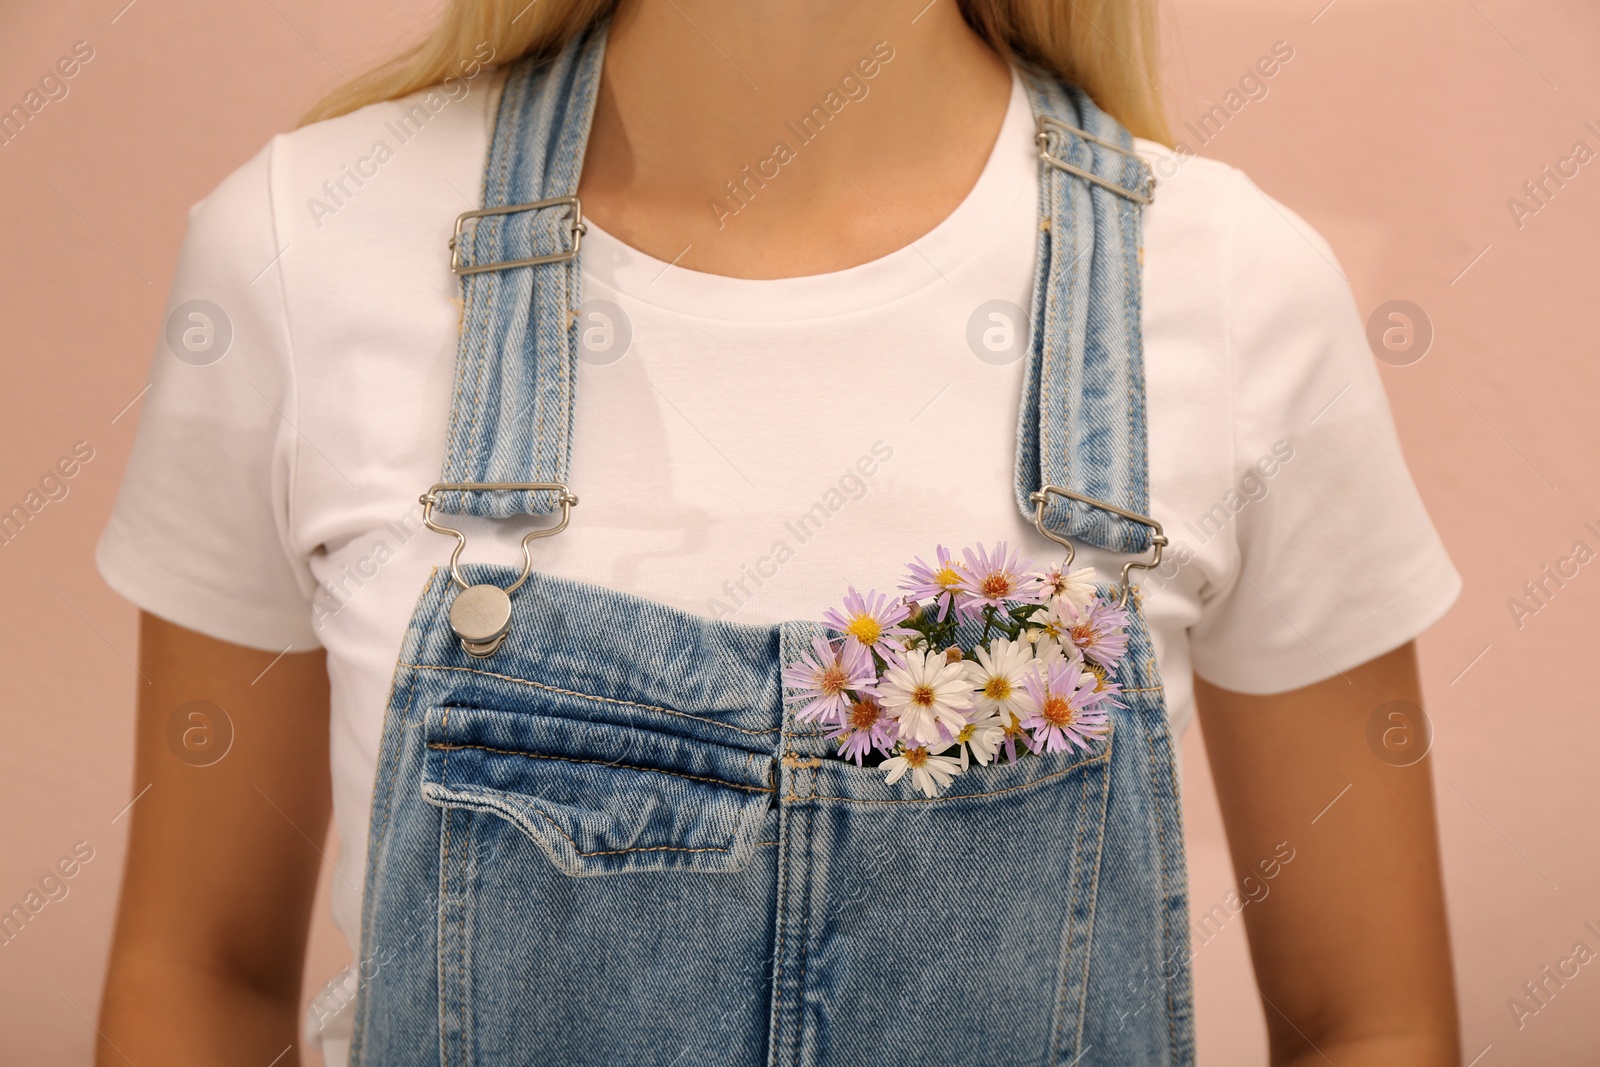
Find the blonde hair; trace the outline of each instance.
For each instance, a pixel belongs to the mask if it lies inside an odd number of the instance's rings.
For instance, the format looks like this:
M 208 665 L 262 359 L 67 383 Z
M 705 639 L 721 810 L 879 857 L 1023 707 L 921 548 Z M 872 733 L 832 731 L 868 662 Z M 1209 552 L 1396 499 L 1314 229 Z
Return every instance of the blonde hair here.
M 1156 74 L 1158 39 L 1154 0 L 957 0 L 966 22 L 1003 56 L 1036 64 L 1086 91 L 1094 101 L 1136 135 L 1170 145 Z M 488 45 L 495 63 L 508 64 L 527 56 L 553 56 L 595 20 L 610 16 L 619 0 L 450 0 L 438 24 L 425 40 L 324 98 L 303 117 L 302 124 L 338 116 L 375 102 L 396 99 L 461 75 Z

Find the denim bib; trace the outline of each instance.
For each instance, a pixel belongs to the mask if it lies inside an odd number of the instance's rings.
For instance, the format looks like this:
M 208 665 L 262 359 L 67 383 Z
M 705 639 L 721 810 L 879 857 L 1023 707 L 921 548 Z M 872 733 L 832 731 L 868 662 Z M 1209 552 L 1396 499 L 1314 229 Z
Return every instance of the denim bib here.
M 971 767 L 936 798 L 835 757 L 822 728 L 799 717 L 780 675 L 824 630 L 812 621 L 760 626 L 713 620 L 641 598 L 535 571 L 528 541 L 524 568 L 461 564 L 457 553 L 423 588 L 405 637 L 386 715 L 371 817 L 353 1065 L 861 1065 L 1188 1065 L 1194 1061 L 1184 848 L 1161 680 L 1136 593 L 1110 731 L 1090 747 Z M 561 530 L 576 499 L 567 483 L 577 370 L 582 212 L 575 196 L 604 53 L 605 26 L 594 26 L 554 59 L 521 62 L 508 72 L 487 162 L 482 209 L 462 216 L 450 255 L 466 296 L 443 481 L 423 498 L 434 530 L 440 514 L 560 516 L 535 534 Z M 1126 132 L 1079 91 L 1035 70 L 1023 72 L 1040 132 L 1041 234 L 1016 467 L 1016 502 L 1046 536 L 1129 554 L 1120 585 L 1100 583 L 1102 596 L 1127 596 L 1131 570 L 1157 560 L 1164 537 L 1149 518 L 1140 307 L 1140 211 L 1154 187 Z

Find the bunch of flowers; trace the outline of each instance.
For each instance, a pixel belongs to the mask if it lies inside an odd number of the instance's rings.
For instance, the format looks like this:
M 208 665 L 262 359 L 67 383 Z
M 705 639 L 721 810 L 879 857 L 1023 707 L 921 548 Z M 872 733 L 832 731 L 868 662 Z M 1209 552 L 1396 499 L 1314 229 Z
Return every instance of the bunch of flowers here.
M 891 784 L 908 774 L 925 796 L 935 796 L 971 765 L 1076 747 L 1086 751 L 1108 728 L 1108 708 L 1119 705 L 1115 672 L 1127 649 L 1127 611 L 1096 595 L 1091 567 L 1065 573 L 1057 566 L 1037 572 L 1002 541 L 990 552 L 981 545 L 963 550 L 959 559 L 940 545 L 931 564 L 917 557 L 900 583 L 901 597 L 850 588 L 841 607 L 826 611 L 823 621 L 838 637 L 817 636 L 810 651 L 784 669 L 784 683 L 805 701 L 796 716 L 828 726 L 841 758 L 881 766 Z

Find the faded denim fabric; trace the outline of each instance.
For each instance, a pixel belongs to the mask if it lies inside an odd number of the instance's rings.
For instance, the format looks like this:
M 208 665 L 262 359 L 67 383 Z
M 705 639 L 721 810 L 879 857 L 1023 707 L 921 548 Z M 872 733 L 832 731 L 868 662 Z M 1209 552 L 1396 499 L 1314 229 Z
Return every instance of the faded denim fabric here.
M 514 626 L 491 658 L 468 656 L 447 620 L 457 589 L 441 569 L 422 592 L 397 665 L 376 777 L 365 888 L 354 1065 L 850 1065 L 885 1062 L 937 1065 L 1186 1065 L 1194 1062 L 1185 865 L 1170 738 L 1154 651 L 1135 597 L 1111 731 L 1088 751 L 1050 753 L 965 771 L 936 799 L 832 756 L 833 745 L 786 700 L 779 674 L 822 630 L 811 621 L 763 627 L 713 620 L 615 591 L 536 573 L 512 596 Z M 1147 504 L 1143 387 L 1138 331 L 1138 213 L 1113 192 L 1065 187 L 1053 173 L 1047 185 L 1034 344 L 1019 433 L 1019 505 L 1042 477 L 1143 513 Z M 446 479 L 566 481 L 577 338 L 564 310 L 580 301 L 576 262 L 469 275 Z M 486 169 L 485 207 L 570 194 L 575 187 L 605 40 L 598 27 L 545 66 L 519 65 L 510 75 Z M 560 248 L 560 212 L 501 216 L 460 243 L 464 263 L 479 263 Z M 1081 507 L 1050 513 L 1057 529 L 1127 552 L 1149 544 L 1145 527 Z M 1128 137 L 1083 96 L 1029 74 L 1034 106 L 1121 144 Z M 1052 132 L 1051 152 L 1133 189 L 1140 176 L 1117 155 Z M 539 495 L 457 493 L 451 509 L 489 515 L 550 511 Z M 514 568 L 466 566 L 468 581 L 510 585 Z

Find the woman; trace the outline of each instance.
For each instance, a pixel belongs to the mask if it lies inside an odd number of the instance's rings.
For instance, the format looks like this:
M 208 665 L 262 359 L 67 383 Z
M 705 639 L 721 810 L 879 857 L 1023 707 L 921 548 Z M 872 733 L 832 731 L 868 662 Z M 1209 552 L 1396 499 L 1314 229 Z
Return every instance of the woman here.
M 1460 585 L 1408 478 L 1348 290 L 1324 241 L 1235 171 L 1167 143 L 1153 82 L 1153 21 L 1140 6 L 1027 0 L 764 9 L 724 3 L 456 0 L 422 48 L 334 97 L 195 208 L 134 458 L 98 560 L 108 581 L 142 608 L 139 803 L 102 1020 L 104 1061 L 267 1062 L 293 1044 L 304 937 L 330 804 L 341 842 L 333 908 L 357 955 L 358 1003 L 318 1014 L 329 1056 L 364 1063 L 689 1062 L 1192 1063 L 1190 945 L 1173 742 L 1199 710 L 1241 885 L 1272 884 L 1245 912 L 1275 1063 L 1442 1064 L 1457 1061 L 1455 1009 L 1426 760 L 1375 759 L 1368 724 L 1420 700 L 1412 639 L 1448 608 Z

